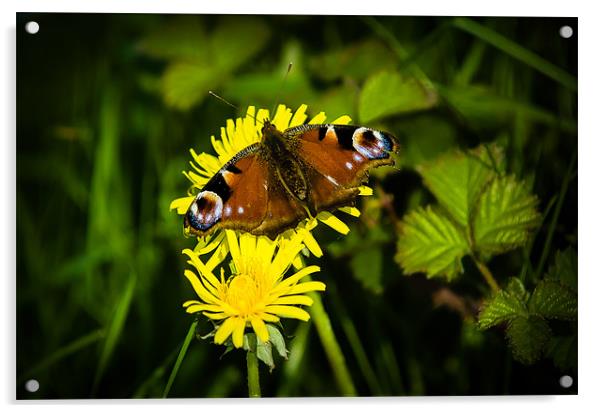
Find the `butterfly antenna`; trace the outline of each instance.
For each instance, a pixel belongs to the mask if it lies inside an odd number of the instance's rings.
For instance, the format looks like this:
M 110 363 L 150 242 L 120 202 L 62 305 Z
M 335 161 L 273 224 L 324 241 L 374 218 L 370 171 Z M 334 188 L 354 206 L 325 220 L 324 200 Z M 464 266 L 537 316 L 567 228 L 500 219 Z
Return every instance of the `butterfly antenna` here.
M 288 76 L 291 71 L 293 63 L 289 62 L 286 73 L 285 74 L 280 85 L 276 98 L 274 103 L 272 113 L 271 111 L 272 116 L 275 116 L 275 112 L 277 108 L 278 102 L 281 96 L 284 85 Z
M 227 105 L 237 110 L 238 111 L 240 111 L 240 108 L 226 100 L 226 99 L 218 95 L 212 91 L 207 92 L 212 96 L 216 98 Z M 256 122 L 258 122 L 256 117 L 253 115 L 249 113 L 246 113 L 245 116 L 249 116 L 253 118 Z

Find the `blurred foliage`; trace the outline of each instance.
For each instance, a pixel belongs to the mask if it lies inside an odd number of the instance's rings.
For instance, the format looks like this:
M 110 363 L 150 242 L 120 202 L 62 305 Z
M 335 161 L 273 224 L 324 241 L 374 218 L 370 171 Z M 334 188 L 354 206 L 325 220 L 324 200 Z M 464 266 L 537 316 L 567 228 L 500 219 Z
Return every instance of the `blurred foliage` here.
M 324 303 L 359 395 L 549 394 L 577 392 L 577 380 L 571 389 L 561 389 L 557 379 L 566 373 L 577 379 L 576 300 L 577 212 L 576 152 L 577 144 L 577 19 L 550 18 L 489 18 L 286 16 L 18 14 L 17 28 L 17 398 L 241 397 L 247 394 L 243 351 L 228 352 L 200 338 L 213 329 L 208 322 L 190 320 L 180 305 L 194 294 L 184 280 L 181 250 L 195 243 L 182 237 L 182 222 L 167 206 L 189 188 L 181 170 L 188 169 L 189 150 L 210 151 L 210 136 L 249 105 L 272 108 L 276 100 L 293 107 L 308 103 L 311 116 L 325 110 L 330 120 L 347 113 L 358 123 L 392 132 L 402 143 L 397 168 L 379 168 L 370 175 L 374 196 L 359 200 L 360 219 L 343 216 L 352 231 L 346 237 L 322 228 L 315 233 L 326 254 L 318 262 L 327 287 Z M 261 356 L 275 365 L 271 373 L 260 365 L 263 396 L 339 396 L 314 324 L 287 321 L 283 325 L 288 360 L 271 354 L 286 354 L 279 339 Z M 31 36 L 21 29 L 29 19 L 40 23 L 40 33 Z M 237 111 L 207 96 L 210 89 L 241 108 Z M 570 24 L 576 34 L 571 40 L 558 37 L 558 27 Z M 40 381 L 40 391 L 29 395 L 23 387 L 30 377 Z M 496 291 L 483 273 L 505 288 Z M 292 72 L 283 80 L 288 62 L 293 62 Z

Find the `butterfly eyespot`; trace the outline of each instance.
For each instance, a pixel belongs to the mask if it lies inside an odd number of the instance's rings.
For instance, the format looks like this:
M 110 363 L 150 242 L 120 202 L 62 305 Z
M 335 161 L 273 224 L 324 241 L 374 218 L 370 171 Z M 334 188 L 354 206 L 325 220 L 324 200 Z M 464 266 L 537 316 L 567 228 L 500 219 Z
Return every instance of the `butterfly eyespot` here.
M 377 131 L 374 131 L 364 127 L 356 129 L 352 138 L 353 146 L 360 154 L 369 159 L 380 159 L 389 157 L 389 151 L 391 151 L 393 147 L 392 141 L 385 135 Z
M 198 231 L 205 231 L 212 227 L 221 219 L 223 210 L 223 202 L 221 197 L 212 191 L 204 191 L 199 193 L 191 205 L 186 215 L 187 221 L 192 228 Z

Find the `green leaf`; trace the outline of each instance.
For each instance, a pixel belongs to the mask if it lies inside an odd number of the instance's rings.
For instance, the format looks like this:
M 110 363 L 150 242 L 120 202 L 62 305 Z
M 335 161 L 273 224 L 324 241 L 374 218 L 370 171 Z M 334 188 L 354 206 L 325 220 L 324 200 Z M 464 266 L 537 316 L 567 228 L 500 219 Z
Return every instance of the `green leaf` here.
M 531 312 L 548 319 L 575 320 L 577 317 L 577 293 L 569 288 L 564 286 L 557 281 L 544 279 L 537 284 L 529 302 L 529 308 Z
M 491 300 L 485 303 L 479 315 L 478 324 L 481 329 L 487 329 L 499 324 L 510 321 L 517 317 L 528 317 L 527 308 L 524 299 L 524 287 L 518 278 L 512 278 L 506 290 L 498 291 Z
M 215 67 L 197 63 L 179 62 L 170 65 L 163 74 L 162 83 L 163 96 L 166 104 L 171 107 L 182 110 L 187 110 L 199 103 L 208 95 L 208 91 L 215 87 L 220 81 L 220 74 Z
M 266 44 L 270 34 L 268 26 L 260 19 L 250 16 L 227 16 L 220 20 L 219 25 L 213 33 L 210 40 L 211 48 L 213 52 L 213 60 L 210 65 L 222 71 L 232 71 L 247 61 L 262 49 Z
M 480 147 L 468 154 L 458 151 L 447 153 L 432 161 L 416 168 L 421 175 L 427 188 L 432 192 L 439 202 L 461 226 L 468 227 L 470 215 L 478 198 L 486 184 L 494 177 L 495 172 L 484 159 L 488 159 L 485 147 Z M 501 159 L 495 159 L 498 164 Z
M 562 370 L 577 369 L 577 335 L 572 335 L 570 336 L 563 336 L 553 337 L 548 344 L 547 352 L 547 356 L 551 358 L 556 366 L 557 367 Z
M 188 61 L 201 62 L 206 60 L 207 56 L 207 36 L 197 16 L 180 15 L 182 16 L 175 16 L 166 24 L 158 26 L 157 29 L 150 32 L 138 43 L 137 49 L 142 53 L 155 58 L 172 60 L 170 59 L 176 59 Z
M 402 77 L 399 73 L 383 71 L 374 75 L 367 80 L 360 94 L 358 112 L 361 122 L 366 123 L 392 115 L 427 109 L 433 107 L 437 102 L 437 96 L 433 90 L 427 88 L 415 78 L 411 77 Z
M 475 212 L 473 226 L 473 238 L 476 249 L 483 254 L 499 254 L 523 245 L 527 242 L 531 231 L 540 223 L 540 215 L 536 208 L 538 202 L 536 197 L 532 195 L 523 182 L 518 182 L 511 176 L 495 178 L 486 188 L 480 198 Z
M 550 339 L 551 333 L 550 327 L 544 319 L 537 317 L 518 317 L 511 320 L 508 328 L 506 334 L 509 340 L 515 359 L 524 364 L 532 364 L 539 359 L 545 347 Z
M 563 285 L 568 287 L 577 293 L 577 281 L 578 271 L 577 273 L 578 264 L 577 253 L 571 246 L 565 250 L 556 252 L 554 264 L 549 269 L 545 277 L 546 279 L 555 280 Z
M 172 62 L 163 74 L 162 83 L 162 90 L 165 102 L 168 106 L 182 110 L 187 110 L 199 103 L 208 95 L 208 91 L 216 88 L 235 70 L 250 59 L 264 47 L 269 37 L 269 31 L 266 25 L 259 19 L 251 17 L 236 17 L 228 16 L 221 20 L 216 28 L 211 34 L 208 41 L 204 41 L 201 47 L 209 50 L 208 55 L 201 59 L 182 59 Z
M 268 341 L 264 343 L 257 339 L 255 333 L 246 333 L 244 337 L 243 344 L 243 350 L 250 352 L 256 352 L 257 358 L 263 362 L 264 364 L 268 366 L 270 372 L 275 368 L 275 364 L 273 359 L 272 350 L 272 344 Z
M 526 302 L 528 298 L 529 294 L 525 288 L 523 284 L 519 278 L 515 277 L 511 277 L 505 289 L 508 293 L 516 297 L 522 301 Z
M 284 338 L 282 334 L 278 328 L 270 323 L 266 324 L 269 333 L 270 339 L 269 339 L 273 346 L 281 357 L 288 360 L 288 352 Z
M 381 248 L 377 246 L 369 248 L 362 249 L 353 254 L 351 261 L 351 268 L 355 279 L 359 280 L 365 288 L 377 294 L 381 294 L 383 290 L 382 281 L 383 253 Z
M 401 226 L 401 234 L 398 241 L 396 259 L 401 265 L 405 273 L 425 272 L 428 277 L 443 276 L 450 280 L 463 270 L 461 258 L 470 251 L 467 239 L 459 230 L 454 223 L 441 213 L 428 207 L 424 209 L 419 209 L 411 212 L 405 216 Z

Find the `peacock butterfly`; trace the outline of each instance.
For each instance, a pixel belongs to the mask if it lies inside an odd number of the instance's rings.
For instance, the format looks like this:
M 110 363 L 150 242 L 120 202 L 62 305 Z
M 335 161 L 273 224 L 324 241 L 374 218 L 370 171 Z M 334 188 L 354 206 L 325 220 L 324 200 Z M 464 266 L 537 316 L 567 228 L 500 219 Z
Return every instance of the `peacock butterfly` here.
M 279 233 L 298 224 L 304 218 L 314 216 L 319 212 L 353 204 L 361 185 L 368 180 L 368 170 L 374 167 L 395 164 L 391 154 L 398 151 L 397 139 L 390 134 L 365 127 L 327 124 L 306 124 L 280 131 L 267 118 L 262 128 L 261 141 L 247 147 L 238 153 L 215 174 L 195 197 L 184 217 L 184 231 L 186 235 L 205 236 L 220 228 L 240 230 L 256 235 L 266 235 L 273 239 Z

